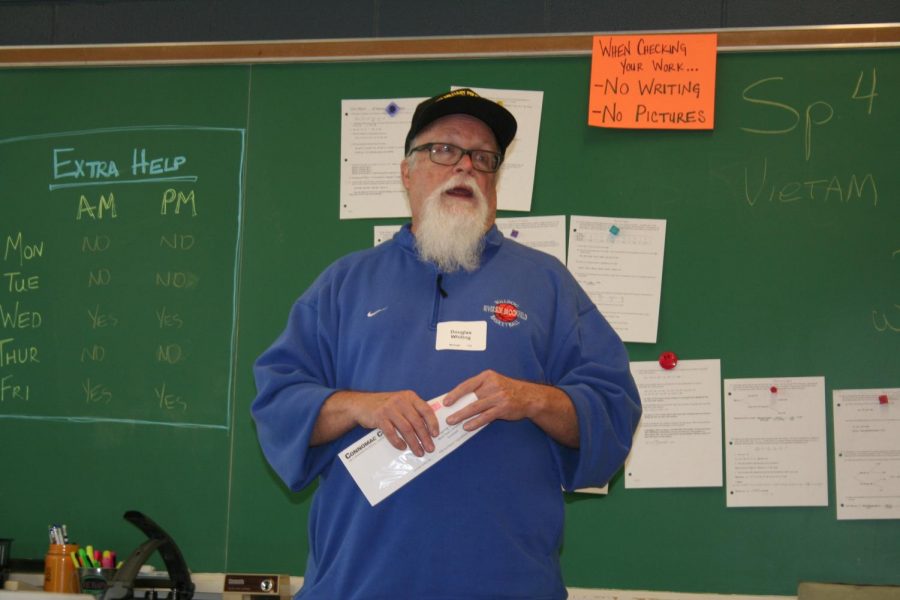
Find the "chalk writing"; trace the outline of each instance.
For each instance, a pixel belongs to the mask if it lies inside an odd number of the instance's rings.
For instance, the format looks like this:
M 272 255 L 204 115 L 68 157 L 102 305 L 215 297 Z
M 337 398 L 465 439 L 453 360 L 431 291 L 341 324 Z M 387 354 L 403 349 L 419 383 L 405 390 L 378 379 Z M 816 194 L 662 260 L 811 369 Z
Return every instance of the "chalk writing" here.
M 75 152 L 75 148 L 70 147 L 66 148 L 53 148 L 52 171 L 54 180 L 69 178 L 80 179 L 80 178 L 99 179 L 115 178 L 119 176 L 119 170 L 114 160 L 104 160 L 67 157 Z
M 26 276 L 19 272 L 8 272 L 3 274 L 3 277 L 7 279 L 8 286 L 7 287 L 8 291 L 12 293 L 20 293 L 38 290 L 40 279 L 38 275 Z
M 197 210 L 194 190 L 191 190 L 186 196 L 181 190 L 169 189 L 164 192 L 162 200 L 161 213 L 163 215 L 169 214 L 170 204 L 174 204 L 174 214 L 179 214 L 183 205 L 189 205 L 191 212 L 191 216 L 197 216 Z
M 871 115 L 873 111 L 874 99 L 879 95 L 876 91 L 877 81 L 877 70 L 873 66 L 871 73 L 871 86 L 867 95 L 861 95 L 861 89 L 865 75 L 864 71 L 860 71 L 860 73 L 854 91 L 851 95 L 851 99 L 863 101 L 868 100 L 867 115 Z
M 8 235 L 4 245 L 4 253 L 3 257 L 4 261 L 10 261 L 10 255 L 18 258 L 17 262 L 20 267 L 24 265 L 25 261 L 28 261 L 42 257 L 44 252 L 44 242 L 26 244 L 23 239 L 23 234 L 19 231 L 14 238 Z
M 881 333 L 888 331 L 896 333 L 900 333 L 900 304 L 894 304 L 893 308 L 896 313 L 896 316 L 889 317 L 884 311 L 874 310 L 872 312 L 872 320 L 874 328 Z M 895 322 L 891 320 L 895 318 Z
M 173 233 L 169 236 L 165 235 L 160 236 L 160 246 L 170 249 L 185 250 L 189 250 L 194 247 L 196 240 L 194 236 L 190 234 L 185 234 Z
M 86 216 L 95 220 L 102 219 L 109 213 L 110 218 L 117 219 L 117 212 L 115 198 L 111 192 L 109 196 L 101 195 L 99 200 L 96 204 L 92 204 L 84 195 L 80 196 L 76 219 L 79 220 Z
M 218 378 L 234 367 L 230 340 L 220 335 L 223 325 L 237 318 L 233 308 L 244 142 L 244 130 L 203 127 L 151 126 L 70 131 L 0 140 L 0 163 L 3 177 L 0 228 L 0 401 L 0 420 L 14 418 L 151 423 L 174 426 L 227 428 L 232 377 Z M 193 352 L 196 335 L 215 341 L 205 345 L 202 361 Z M 215 215 L 201 203 L 213 191 L 216 199 Z
M 111 158 L 98 159 L 94 157 L 88 158 L 78 155 L 78 150 L 74 147 L 52 148 L 52 180 L 72 179 L 105 180 L 117 179 L 120 175 L 120 170 L 115 159 Z M 158 175 L 175 172 L 187 163 L 187 159 L 184 155 L 156 157 L 150 156 L 145 148 L 134 148 L 132 152 L 131 175 Z
M 101 286 L 105 286 L 110 285 L 112 277 L 110 269 L 106 268 L 101 268 L 94 270 L 88 272 L 88 287 Z
M 169 411 L 179 409 L 183 411 L 187 410 L 188 406 L 181 396 L 169 393 L 166 389 L 166 383 L 163 383 L 161 388 L 153 388 L 159 401 L 159 408 L 164 409 Z
M 181 317 L 178 313 L 169 313 L 167 308 L 165 306 L 155 312 L 158 320 L 160 329 L 167 328 L 173 328 L 180 329 L 183 325 L 183 321 Z
M 0 303 L 0 324 L 5 329 L 9 328 L 16 329 L 35 329 L 41 327 L 43 320 L 41 313 L 34 311 L 27 311 L 21 310 L 20 302 L 16 301 L 11 312 Z
M 83 363 L 87 361 L 96 362 L 104 362 L 106 355 L 106 351 L 105 347 L 94 343 L 91 347 L 82 347 L 80 361 Z
M 13 383 L 13 375 L 10 374 L 0 378 L 0 403 L 16 400 L 26 401 L 30 400 L 30 385 Z
M 12 365 L 21 365 L 31 363 L 39 363 L 38 352 L 38 348 L 32 345 L 14 346 L 15 338 L 7 338 L 5 339 L 0 339 L 0 367 L 4 367 Z
M 119 324 L 119 320 L 117 316 L 113 314 L 100 311 L 100 305 L 96 305 L 94 308 L 87 311 L 90 318 L 91 328 L 94 329 L 101 329 L 109 327 L 115 327 Z
M 92 239 L 87 236 L 83 236 L 81 248 L 82 253 L 90 252 L 91 253 L 105 252 L 110 248 L 111 242 L 110 237 L 103 235 L 96 235 Z
M 180 345 L 176 343 L 170 343 L 165 345 L 161 344 L 157 346 L 157 362 L 164 362 L 170 364 L 175 364 L 181 361 L 183 357 L 183 353 Z
M 889 332 L 896 333 L 900 333 L 900 304 L 893 304 L 891 316 L 885 311 L 881 311 L 873 308 L 871 316 L 874 329 L 880 333 Z M 900 249 L 892 251 L 891 258 L 893 260 L 900 257 Z
M 796 107 L 780 99 L 787 93 L 784 84 L 785 78 L 781 76 L 772 76 L 754 82 L 744 88 L 741 98 L 747 103 L 761 108 L 760 121 L 774 124 L 765 128 L 753 126 L 740 126 L 741 131 L 753 134 L 770 135 L 786 135 L 798 129 L 802 122 L 801 140 L 804 159 L 809 161 L 813 152 L 813 133 L 815 128 L 827 125 L 835 116 L 835 110 L 832 104 L 822 99 L 811 100 L 807 104 Z M 877 73 L 873 67 L 871 89 L 866 95 L 860 94 L 864 73 L 861 71 L 850 99 L 868 102 L 867 113 L 871 116 L 874 100 L 877 95 L 876 88 Z
M 744 198 L 750 206 L 754 206 L 762 199 L 770 202 L 791 203 L 805 200 L 846 204 L 853 202 L 862 202 L 877 207 L 878 201 L 878 191 L 875 177 L 870 173 L 860 175 L 852 174 L 842 177 L 832 176 L 774 182 L 769 182 L 768 159 L 763 159 L 761 168 L 751 171 L 749 167 L 744 167 Z
M 178 171 L 187 161 L 186 156 L 148 158 L 146 149 L 142 148 L 139 151 L 136 147 L 133 151 L 132 167 L 131 170 L 133 175 L 155 175 Z
M 199 277 L 195 274 L 190 272 L 176 272 L 168 271 L 165 273 L 156 272 L 155 285 L 161 287 L 170 287 L 178 289 L 190 289 L 196 287 L 199 281 Z
M 113 400 L 113 393 L 103 384 L 93 383 L 89 377 L 82 382 L 82 387 L 85 397 L 85 402 L 89 404 L 98 404 L 96 403 L 108 404 Z

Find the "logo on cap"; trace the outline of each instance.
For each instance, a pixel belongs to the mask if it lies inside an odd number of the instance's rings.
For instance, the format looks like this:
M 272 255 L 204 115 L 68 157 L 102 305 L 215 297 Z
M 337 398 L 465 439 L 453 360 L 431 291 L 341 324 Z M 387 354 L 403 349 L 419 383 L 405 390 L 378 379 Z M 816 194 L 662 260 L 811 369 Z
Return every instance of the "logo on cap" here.
M 441 95 L 435 98 L 434 102 L 439 102 L 453 97 L 462 96 L 466 96 L 480 98 L 478 94 L 472 90 L 467 88 L 462 88 L 457 90 L 451 91 Z

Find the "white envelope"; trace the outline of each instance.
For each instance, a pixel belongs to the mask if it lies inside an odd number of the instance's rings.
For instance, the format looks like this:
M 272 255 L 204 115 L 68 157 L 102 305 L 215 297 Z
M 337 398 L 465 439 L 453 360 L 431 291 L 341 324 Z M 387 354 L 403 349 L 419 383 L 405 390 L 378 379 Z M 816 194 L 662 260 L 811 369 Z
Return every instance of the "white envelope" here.
M 399 450 L 392 446 L 381 430 L 375 430 L 341 451 L 339 457 L 371 505 L 374 506 L 395 492 L 441 460 L 483 428 L 470 432 L 463 429 L 463 423 L 451 426 L 446 424 L 446 418 L 478 399 L 473 392 L 458 399 L 454 406 L 444 407 L 442 402 L 445 394 L 427 402 L 434 410 L 439 423 L 439 435 L 433 439 L 435 450 L 418 458 L 410 449 Z

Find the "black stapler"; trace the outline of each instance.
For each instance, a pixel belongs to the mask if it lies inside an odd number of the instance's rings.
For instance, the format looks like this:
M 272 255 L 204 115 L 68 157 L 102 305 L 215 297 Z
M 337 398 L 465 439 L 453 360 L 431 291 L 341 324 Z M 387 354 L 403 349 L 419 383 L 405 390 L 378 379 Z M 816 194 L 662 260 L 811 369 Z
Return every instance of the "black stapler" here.
M 165 564 L 169 578 L 169 590 L 164 599 L 169 600 L 190 600 L 194 593 L 195 588 L 182 554 L 175 542 L 159 525 L 138 511 L 129 511 L 124 514 L 124 518 L 140 529 L 149 538 L 136 549 L 135 549 L 112 579 L 103 595 L 101 600 L 130 600 L 134 598 L 135 583 L 141 567 L 154 552 L 158 550 Z M 157 590 L 147 591 L 147 598 L 154 600 L 158 599 Z

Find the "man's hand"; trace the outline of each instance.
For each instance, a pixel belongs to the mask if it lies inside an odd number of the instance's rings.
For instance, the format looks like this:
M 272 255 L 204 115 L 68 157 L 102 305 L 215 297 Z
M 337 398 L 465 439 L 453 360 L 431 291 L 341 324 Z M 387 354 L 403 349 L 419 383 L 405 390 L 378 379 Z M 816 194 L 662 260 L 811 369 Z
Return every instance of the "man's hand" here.
M 328 398 L 321 410 L 312 435 L 312 445 L 319 445 L 336 439 L 357 425 L 370 429 L 381 429 L 390 443 L 399 450 L 409 449 L 418 457 L 435 450 L 432 438 L 439 434 L 438 421 L 431 406 L 410 390 L 392 392 L 363 392 L 339 391 Z
M 527 396 L 522 389 L 526 383 L 506 377 L 492 370 L 486 370 L 476 376 L 464 381 L 446 395 L 443 401 L 444 406 L 452 406 L 459 398 L 473 391 L 479 399 L 446 418 L 449 426 L 465 421 L 464 430 L 473 431 L 497 419 L 512 421 L 530 417 Z
M 395 392 L 366 394 L 363 400 L 359 403 L 357 421 L 362 427 L 381 430 L 393 446 L 400 450 L 409 447 L 416 456 L 423 456 L 425 452 L 433 452 L 435 448 L 432 438 L 438 435 L 439 431 L 438 421 L 431 406 L 411 390 Z
M 574 406 L 568 396 L 558 388 L 506 377 L 492 370 L 486 370 L 460 384 L 446 395 L 443 402 L 445 406 L 451 406 L 461 397 L 473 391 L 479 399 L 447 417 L 447 425 L 453 425 L 464 421 L 464 430 L 473 431 L 497 419 L 511 421 L 528 418 L 559 443 L 577 449 L 580 441 L 577 416 Z

